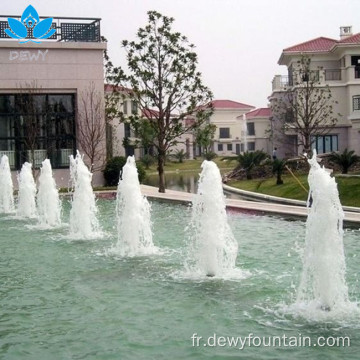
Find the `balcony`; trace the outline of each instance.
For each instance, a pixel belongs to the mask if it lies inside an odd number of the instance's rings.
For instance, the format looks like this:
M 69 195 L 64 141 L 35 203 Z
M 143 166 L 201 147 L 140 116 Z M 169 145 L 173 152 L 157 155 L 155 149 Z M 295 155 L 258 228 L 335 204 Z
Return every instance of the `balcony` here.
M 101 42 L 100 27 L 100 18 L 89 18 L 53 17 L 51 29 L 56 29 L 55 33 L 47 39 L 42 41 L 50 40 L 51 41 L 74 42 Z M 6 15 L 0 15 L 0 39 L 13 39 L 5 33 L 5 29 L 10 29 L 7 18 L 14 18 L 20 21 L 21 17 L 20 16 Z M 34 39 L 33 34 L 33 29 L 28 27 L 28 34 L 27 38 Z M 41 20 L 49 17 L 40 17 Z
M 341 70 L 339 69 L 326 69 L 324 70 L 325 74 L 325 81 L 337 81 L 341 80 Z
M 275 75 L 272 82 L 272 91 L 286 90 L 286 89 L 289 85 L 289 77 L 285 75 Z

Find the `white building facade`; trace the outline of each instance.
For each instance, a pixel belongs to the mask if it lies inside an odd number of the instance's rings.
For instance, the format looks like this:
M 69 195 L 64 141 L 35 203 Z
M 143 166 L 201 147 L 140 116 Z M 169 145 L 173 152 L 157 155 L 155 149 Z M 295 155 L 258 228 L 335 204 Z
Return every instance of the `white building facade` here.
M 284 49 L 278 63 L 287 67 L 289 76 L 275 75 L 272 84 L 272 93 L 270 97 L 270 102 L 295 84 L 295 74 L 293 70 L 303 56 L 308 56 L 311 60 L 311 72 L 317 76 L 320 87 L 328 84 L 333 98 L 336 102 L 333 107 L 334 114 L 337 114 L 337 125 L 324 135 L 313 133 L 313 146 L 320 154 L 335 151 L 342 151 L 346 148 L 351 149 L 360 155 L 360 33 L 353 35 L 351 27 L 340 27 L 340 40 L 321 37 Z M 298 146 L 298 139 L 296 134 L 289 134 L 292 145 L 284 147 L 282 143 L 277 144 L 279 155 L 287 157 L 302 153 L 303 149 Z
M 230 100 L 214 100 L 212 102 L 214 111 L 210 118 L 210 123 L 216 125 L 216 130 L 214 139 L 213 150 L 218 156 L 233 156 L 240 153 L 244 150 L 246 138 L 246 125 L 243 116 L 247 113 L 256 108 L 253 106 Z

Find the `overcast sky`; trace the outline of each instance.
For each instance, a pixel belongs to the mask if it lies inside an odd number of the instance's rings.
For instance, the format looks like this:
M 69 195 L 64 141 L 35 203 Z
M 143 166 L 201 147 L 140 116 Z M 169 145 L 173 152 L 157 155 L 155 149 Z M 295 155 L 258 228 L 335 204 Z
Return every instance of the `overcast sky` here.
M 245 103 L 258 107 L 267 106 L 267 98 L 271 92 L 271 82 L 274 74 L 286 74 L 286 68 L 277 64 L 283 48 L 321 36 L 339 39 L 339 26 L 353 26 L 353 34 L 360 32 L 360 0 L 184 0 L 49 0 L 23 0 L 7 1 L 1 0 L 1 14 L 10 15 L 20 15 L 29 4 L 33 5 L 41 16 L 102 17 L 101 32 L 109 40 L 108 49 L 114 64 L 126 67 L 125 53 L 120 44 L 123 39 L 134 40 L 137 29 L 147 23 L 147 11 L 156 10 L 161 13 L 175 18 L 174 29 L 185 35 L 196 47 L 199 59 L 199 69 L 203 75 L 204 83 L 211 88 L 216 99 L 228 99 Z

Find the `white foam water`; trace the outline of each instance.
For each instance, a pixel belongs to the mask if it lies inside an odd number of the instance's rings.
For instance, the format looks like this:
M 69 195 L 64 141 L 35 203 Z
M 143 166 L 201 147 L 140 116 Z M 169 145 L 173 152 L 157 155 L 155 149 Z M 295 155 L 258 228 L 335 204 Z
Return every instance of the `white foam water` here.
M 3 155 L 1 158 L 0 167 L 0 213 L 13 213 L 15 209 L 14 205 L 13 186 L 10 167 L 9 162 L 7 155 Z
M 36 203 L 35 199 L 36 195 L 36 185 L 33 177 L 32 170 L 32 163 L 25 162 L 22 166 L 20 173 L 18 176 L 19 191 L 18 193 L 17 216 L 25 218 L 34 218 L 37 216 L 36 207 Z
M 70 238 L 79 239 L 93 239 L 102 236 L 102 235 L 97 217 L 98 208 L 97 210 L 95 195 L 91 186 L 92 176 L 84 162 L 78 150 L 76 157 L 70 156 L 70 175 L 74 190 L 72 197 L 70 216 Z
M 120 178 L 117 190 L 116 211 L 117 220 L 118 240 L 116 244 L 109 250 L 109 254 L 132 257 L 155 254 L 159 253 L 159 249 L 153 244 L 151 224 L 150 205 L 146 198 L 142 195 L 134 156 L 129 156 L 122 170 L 122 178 Z
M 356 303 L 349 302 L 348 287 L 345 279 L 346 269 L 343 239 L 343 223 L 344 215 L 340 201 L 336 182 L 327 169 L 319 165 L 316 158 L 316 151 L 314 150 L 312 158 L 308 160 L 310 167 L 308 178 L 310 188 L 308 204 L 308 216 L 306 224 L 305 246 L 302 257 L 303 269 L 295 303 L 285 309 L 288 312 L 308 318 L 321 320 L 328 319 L 342 319 L 360 314 Z
M 39 187 L 37 195 L 37 199 L 38 220 L 40 227 L 55 227 L 61 225 L 61 203 L 55 181 L 53 177 L 51 164 L 49 159 L 45 159 L 42 163 L 41 172 L 39 179 Z
M 189 228 L 189 245 L 188 254 L 185 266 L 187 272 L 202 276 L 217 277 L 228 277 L 229 274 L 241 273 L 241 269 L 236 269 L 235 266 L 238 250 L 238 245 L 229 226 L 226 211 L 225 197 L 223 193 L 221 175 L 217 166 L 214 162 L 205 160 L 201 165 L 202 169 L 200 176 L 198 187 L 198 191 L 193 201 L 192 218 Z M 245 276 L 245 273 L 235 275 L 240 278 Z

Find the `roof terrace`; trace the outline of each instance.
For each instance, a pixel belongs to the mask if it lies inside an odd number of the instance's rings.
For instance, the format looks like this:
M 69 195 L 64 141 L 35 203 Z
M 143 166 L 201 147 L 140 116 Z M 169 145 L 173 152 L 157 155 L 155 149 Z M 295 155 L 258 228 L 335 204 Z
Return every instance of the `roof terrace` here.
M 48 39 L 44 40 L 63 42 L 101 42 L 100 27 L 101 18 L 87 18 L 57 17 L 52 17 L 53 21 L 49 31 L 54 28 L 56 31 Z M 7 15 L 0 15 L 0 40 L 13 39 L 6 34 L 5 29 L 10 29 L 8 18 L 13 18 L 21 21 L 21 16 Z M 27 38 L 34 39 L 33 32 L 33 28 L 28 28 Z M 41 16 L 40 20 L 50 17 L 48 16 Z

